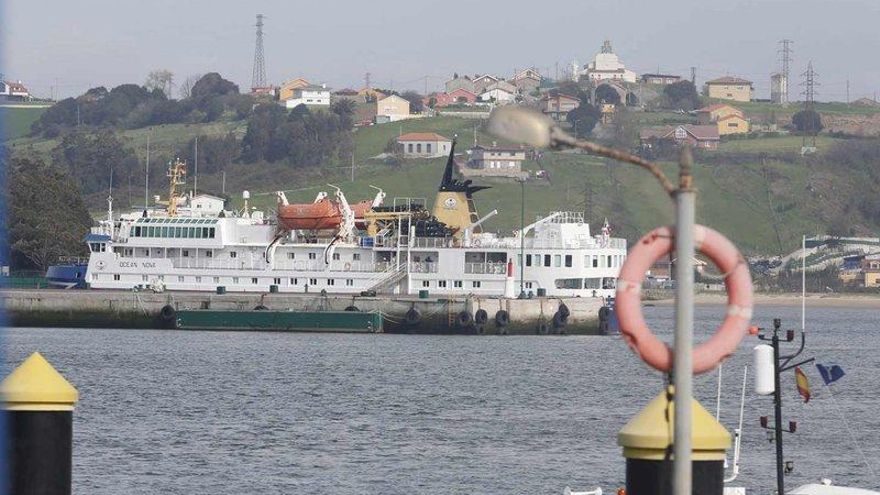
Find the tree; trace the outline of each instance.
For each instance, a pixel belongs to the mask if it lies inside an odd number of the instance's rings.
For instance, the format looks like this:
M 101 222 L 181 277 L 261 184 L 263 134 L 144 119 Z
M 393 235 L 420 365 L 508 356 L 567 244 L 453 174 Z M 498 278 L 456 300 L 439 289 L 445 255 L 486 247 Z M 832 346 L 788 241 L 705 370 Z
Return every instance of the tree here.
M 575 136 L 581 138 L 587 137 L 601 118 L 601 112 L 594 106 L 588 103 L 582 101 L 580 106 L 568 112 L 566 119 L 572 126 Z
M 811 134 L 820 132 L 824 128 L 820 114 L 814 110 L 802 110 L 792 115 L 792 124 L 799 132 Z
M 180 98 L 185 99 L 192 97 L 192 89 L 196 82 L 202 78 L 202 74 L 194 74 L 189 76 L 182 81 L 179 86 L 179 94 Z
M 423 98 L 421 95 L 414 91 L 405 91 L 399 95 L 410 103 L 410 113 L 422 113 L 424 109 Z
M 598 103 L 602 102 L 615 104 L 616 105 L 620 104 L 621 100 L 620 94 L 613 88 L 607 84 L 602 84 L 596 88 L 595 93 L 595 101 Z
M 125 176 L 132 170 L 139 169 L 138 161 L 131 150 L 127 148 L 113 131 L 104 129 L 92 132 L 87 130 L 72 132 L 64 136 L 61 141 L 52 151 L 52 159 L 55 167 L 65 171 L 76 181 L 83 193 L 90 194 L 107 190 L 112 170 L 116 181 Z
M 169 98 L 172 96 L 171 94 L 173 82 L 173 73 L 166 69 L 158 69 L 150 72 L 147 76 L 144 86 L 147 89 L 151 91 L 157 90 L 162 91 L 165 96 Z
M 700 104 L 699 96 L 694 85 L 691 81 L 684 80 L 664 86 L 663 92 L 667 99 L 669 107 L 675 109 L 692 110 L 698 108 Z
M 239 93 L 239 89 L 237 85 L 223 78 L 219 73 L 211 72 L 198 79 L 193 85 L 190 91 L 191 97 L 195 99 L 202 99 L 229 94 Z
M 27 268 L 45 270 L 62 255 L 85 255 L 85 244 L 81 241 L 93 223 L 79 191 L 70 176 L 54 167 L 48 166 L 41 161 L 18 158 L 12 158 L 6 173 L 6 202 L 8 210 L 7 229 L 12 266 L 18 269 Z

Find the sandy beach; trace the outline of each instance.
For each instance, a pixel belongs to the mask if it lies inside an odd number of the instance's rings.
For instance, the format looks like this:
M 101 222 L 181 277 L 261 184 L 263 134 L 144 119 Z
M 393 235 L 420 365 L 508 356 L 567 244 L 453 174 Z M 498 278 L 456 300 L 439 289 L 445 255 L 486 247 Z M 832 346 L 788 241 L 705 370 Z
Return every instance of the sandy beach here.
M 810 293 L 806 294 L 806 307 L 839 307 L 862 308 L 880 308 L 880 295 Z M 785 294 L 755 294 L 755 305 L 760 306 L 801 306 L 801 295 L 793 293 Z M 726 295 L 721 293 L 717 294 L 704 294 L 696 295 L 695 303 L 699 305 L 721 305 L 726 304 Z M 660 305 L 673 305 L 673 299 L 664 299 L 645 303 Z

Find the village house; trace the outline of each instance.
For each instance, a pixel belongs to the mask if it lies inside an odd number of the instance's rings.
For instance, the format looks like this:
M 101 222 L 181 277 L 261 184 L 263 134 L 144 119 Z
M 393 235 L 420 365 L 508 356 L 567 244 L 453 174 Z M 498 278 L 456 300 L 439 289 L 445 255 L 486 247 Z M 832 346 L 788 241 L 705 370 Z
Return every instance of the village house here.
M 717 126 L 713 125 L 701 125 L 684 124 L 676 126 L 671 126 L 648 128 L 640 130 L 640 140 L 643 146 L 650 148 L 660 141 L 671 141 L 677 145 L 681 145 L 686 143 L 695 148 L 700 148 L 710 150 L 716 150 L 720 139 Z
M 479 97 L 480 101 L 487 102 L 493 102 L 501 105 L 513 102 L 515 99 L 517 90 L 515 86 L 505 81 L 500 81 L 487 87 L 485 91 Z
M 557 94 L 555 95 L 548 95 L 541 99 L 541 105 L 542 111 L 556 121 L 564 121 L 568 112 L 579 107 L 580 103 L 579 99 L 575 97 L 563 94 Z
M 681 76 L 655 73 L 656 74 L 643 74 L 641 77 L 641 81 L 646 84 L 667 85 L 676 83 L 682 80 Z
M 21 81 L 0 81 L 0 99 L 9 100 L 26 100 L 30 98 L 29 91 L 23 84 Z
M 297 89 L 306 87 L 312 84 L 304 78 L 295 78 L 284 82 L 278 87 L 278 97 L 280 101 L 285 101 L 294 98 L 293 92 Z
M 473 80 L 468 76 L 459 76 L 456 72 L 452 79 L 445 81 L 445 89 L 447 93 L 451 93 L 458 89 L 464 89 L 470 92 L 475 93 L 475 86 Z
M 429 103 L 432 98 L 434 98 L 434 108 L 440 108 L 456 104 L 471 104 L 475 103 L 477 99 L 477 95 L 474 93 L 462 88 L 458 88 L 450 93 L 438 93 L 426 98 Z
M 361 102 L 363 101 L 359 95 L 358 91 L 348 88 L 344 88 L 333 92 L 331 95 L 331 101 L 336 101 L 347 100 L 355 102 Z
M 519 177 L 523 174 L 522 165 L 526 158 L 526 149 L 515 147 L 502 147 L 496 146 L 494 142 L 491 147 L 486 147 L 478 145 L 474 147 L 470 150 L 470 157 L 467 163 L 468 175 L 511 177 Z
M 587 76 L 590 81 L 617 80 L 632 83 L 636 83 L 636 74 L 632 70 L 628 70 L 613 51 L 610 40 L 605 40 L 601 49 L 600 53 L 596 54 L 593 61 L 588 64 L 586 68 L 581 74 Z
M 726 76 L 712 80 L 706 82 L 706 95 L 710 98 L 747 102 L 751 101 L 753 96 L 753 85 L 751 81 L 745 79 L 734 77 Z
M 428 132 L 420 133 L 409 133 L 401 135 L 397 138 L 398 148 L 404 157 L 411 158 L 431 158 L 447 156 L 451 147 L 452 140 L 436 133 Z
M 485 74 L 487 75 L 480 75 L 476 76 L 473 80 L 473 93 L 480 94 L 485 91 L 487 87 L 500 81 L 501 79 L 497 77 L 491 75 Z
M 864 287 L 880 287 L 880 260 L 876 259 L 867 259 L 867 258 L 862 261 L 862 271 L 864 275 Z
M 750 131 L 749 121 L 745 117 L 742 111 L 729 105 L 720 103 L 704 107 L 699 109 L 695 112 L 698 118 L 698 123 L 702 125 L 716 125 L 720 136 L 734 134 L 744 134 Z
M 292 98 L 288 99 L 284 101 L 286 108 L 291 109 L 300 105 L 315 106 L 330 106 L 330 90 L 324 85 L 308 85 L 310 86 L 300 87 L 293 90 Z
M 530 93 L 539 87 L 543 78 L 537 70 L 533 68 L 527 68 L 516 73 L 511 82 L 516 89 L 521 93 Z
M 410 118 L 410 104 L 408 100 L 396 95 L 393 95 L 377 100 L 376 105 L 376 123 L 384 123 L 404 120 Z

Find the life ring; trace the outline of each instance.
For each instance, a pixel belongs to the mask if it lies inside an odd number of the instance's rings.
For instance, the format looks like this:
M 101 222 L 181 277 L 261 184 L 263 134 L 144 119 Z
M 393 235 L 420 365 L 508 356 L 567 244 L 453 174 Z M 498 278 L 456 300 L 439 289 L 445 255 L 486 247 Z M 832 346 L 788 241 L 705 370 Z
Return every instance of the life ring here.
M 484 309 L 478 309 L 474 315 L 474 322 L 478 325 L 484 325 L 488 320 L 488 312 Z
M 349 262 L 345 262 L 344 266 L 344 270 L 346 271 L 350 271 L 351 269 L 351 263 Z
M 724 320 L 714 335 L 707 341 L 695 347 L 693 354 L 693 373 L 698 374 L 711 370 L 734 352 L 747 331 L 752 314 L 752 284 L 747 264 L 733 243 L 715 230 L 696 224 L 694 231 L 696 249 L 710 259 L 724 275 L 724 279 L 728 294 L 727 312 Z M 647 364 L 660 371 L 667 372 L 673 368 L 673 350 L 653 334 L 645 322 L 641 309 L 640 290 L 646 273 L 653 263 L 667 256 L 673 249 L 674 230 L 669 226 L 657 228 L 640 239 L 628 254 L 618 277 L 615 308 L 621 332 L 628 345 Z
M 418 325 L 421 321 L 422 317 L 420 312 L 415 308 L 410 308 L 405 314 L 404 318 L 407 325 L 413 326 Z

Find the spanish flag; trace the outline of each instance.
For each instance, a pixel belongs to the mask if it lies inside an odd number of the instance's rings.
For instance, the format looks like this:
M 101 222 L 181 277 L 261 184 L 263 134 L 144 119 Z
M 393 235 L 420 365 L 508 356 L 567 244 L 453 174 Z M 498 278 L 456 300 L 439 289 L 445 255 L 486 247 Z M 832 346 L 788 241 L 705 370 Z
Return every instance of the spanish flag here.
M 796 383 L 798 392 L 804 399 L 805 404 L 810 401 L 811 395 L 809 381 L 807 377 L 800 367 L 795 368 Z

